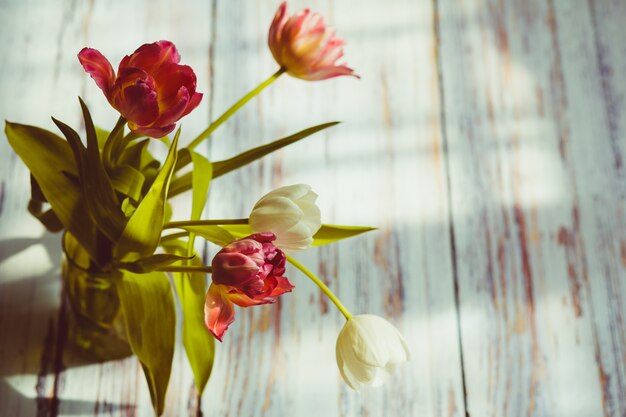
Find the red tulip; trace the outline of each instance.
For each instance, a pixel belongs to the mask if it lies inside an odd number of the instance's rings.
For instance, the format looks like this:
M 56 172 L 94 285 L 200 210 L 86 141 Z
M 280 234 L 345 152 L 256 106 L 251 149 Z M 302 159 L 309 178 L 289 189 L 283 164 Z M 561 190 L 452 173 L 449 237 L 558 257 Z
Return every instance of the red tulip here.
M 134 132 L 156 138 L 164 136 L 174 130 L 176 122 L 199 105 L 203 95 L 196 92 L 196 77 L 191 67 L 179 64 L 180 57 L 173 43 L 166 41 L 160 41 L 155 43 L 142 45 L 132 54 L 124 57 L 120 63 L 116 75 L 109 61 L 97 50 L 90 48 L 83 48 L 78 55 L 79 61 L 103 91 L 110 104 L 126 118 L 130 129 Z
M 269 30 L 268 42 L 270 50 L 278 64 L 289 74 L 295 77 L 306 80 L 321 80 L 344 75 L 351 75 L 358 78 L 354 71 L 345 65 L 337 64 L 337 60 L 343 56 L 342 46 L 346 43 L 343 39 L 335 37 L 333 29 L 325 25 L 323 18 L 319 14 L 313 13 L 307 9 L 291 17 L 287 16 L 287 3 L 283 2 L 279 7 Z
M 254 234 L 231 243 L 218 252 L 212 261 L 212 283 L 207 294 L 205 305 L 205 323 L 210 332 L 220 341 L 228 327 L 234 320 L 234 305 L 241 307 L 246 307 L 276 302 L 275 298 L 286 292 L 290 292 L 294 287 L 284 275 L 286 258 L 284 253 L 272 243 L 277 237 L 270 232 Z

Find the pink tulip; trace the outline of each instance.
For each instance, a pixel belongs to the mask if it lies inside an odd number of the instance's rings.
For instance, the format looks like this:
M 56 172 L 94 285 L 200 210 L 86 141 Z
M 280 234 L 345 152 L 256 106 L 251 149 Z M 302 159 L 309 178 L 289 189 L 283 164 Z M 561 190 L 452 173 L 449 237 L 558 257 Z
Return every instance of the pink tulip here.
M 343 56 L 342 46 L 346 43 L 341 39 L 334 36 L 335 30 L 326 26 L 321 16 L 306 9 L 291 17 L 287 16 L 287 3 L 283 1 L 279 8 L 270 27 L 268 41 L 270 50 L 278 64 L 294 77 L 306 80 L 322 80 L 338 76 L 349 75 L 357 77 L 350 68 L 344 65 L 337 64 L 337 60 Z
M 272 232 L 257 233 L 231 243 L 218 252 L 212 261 L 212 283 L 207 294 L 205 304 L 205 323 L 210 332 L 220 341 L 228 327 L 234 320 L 234 305 L 241 307 L 246 307 L 276 302 L 275 298 L 286 292 L 290 292 L 294 287 L 284 275 L 286 255 L 272 243 L 277 238 Z
M 129 127 L 133 132 L 156 138 L 164 136 L 174 130 L 176 122 L 198 106 L 202 98 L 202 94 L 196 92 L 196 77 L 191 67 L 179 64 L 180 57 L 173 43 L 166 41 L 159 41 L 155 43 L 142 45 L 132 54 L 124 57 L 120 63 L 116 75 L 109 61 L 97 50 L 90 48 L 83 48 L 78 55 L 79 60 L 85 70 L 102 90 L 111 105 L 127 119 Z

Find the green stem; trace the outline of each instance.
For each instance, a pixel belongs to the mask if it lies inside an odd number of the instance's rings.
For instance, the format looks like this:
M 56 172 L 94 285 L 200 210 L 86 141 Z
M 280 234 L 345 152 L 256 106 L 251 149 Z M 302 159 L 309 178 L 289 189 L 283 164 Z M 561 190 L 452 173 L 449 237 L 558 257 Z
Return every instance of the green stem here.
M 168 229 L 176 228 L 180 228 L 188 226 L 196 226 L 219 225 L 229 225 L 244 224 L 248 224 L 248 218 L 242 219 L 224 219 L 208 220 L 204 220 L 176 221 L 167 223 L 163 226 L 163 230 Z
M 170 240 L 174 240 L 178 239 L 182 237 L 187 237 L 189 234 L 189 232 L 185 231 L 181 232 L 179 232 L 164 236 L 161 236 L 160 241 L 161 242 L 166 242 Z
M 348 321 L 351 317 L 351 314 L 341 302 L 327 286 L 315 275 L 307 268 L 302 264 L 290 256 L 287 256 L 287 260 L 301 271 L 317 285 L 321 290 L 336 306 Z
M 212 273 L 212 268 L 207 266 L 167 266 L 165 267 L 157 268 L 156 271 L 171 272 L 189 272 Z
M 281 67 L 279 70 L 240 99 L 216 120 L 204 131 L 189 144 L 186 148 L 192 150 L 205 139 L 209 137 L 218 127 L 242 107 L 251 99 L 260 93 L 265 88 L 271 84 L 283 74 L 287 69 Z

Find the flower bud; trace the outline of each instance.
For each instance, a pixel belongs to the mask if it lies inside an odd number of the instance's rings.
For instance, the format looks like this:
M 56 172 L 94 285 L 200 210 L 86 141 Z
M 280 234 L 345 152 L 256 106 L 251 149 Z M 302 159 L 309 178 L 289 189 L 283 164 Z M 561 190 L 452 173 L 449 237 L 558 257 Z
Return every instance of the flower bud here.
M 311 81 L 316 80 L 321 80 L 344 75 L 351 75 L 357 77 L 352 70 L 345 65 L 337 64 L 337 60 L 343 56 L 342 46 L 346 43 L 341 39 L 334 36 L 334 30 L 325 25 L 323 18 L 319 14 L 313 13 L 307 9 L 291 17 L 287 15 L 287 5 L 284 1 L 279 7 L 269 30 L 268 45 L 277 63 L 286 70 L 288 74 L 298 78 Z
M 365 314 L 351 317 L 345 324 L 338 337 L 336 347 L 336 359 L 341 374 L 345 382 L 353 389 L 358 391 L 362 385 L 380 386 L 394 373 L 399 365 L 408 361 L 410 356 L 406 342 L 398 330 L 383 318 L 373 315 Z
M 313 241 L 313 237 L 321 226 L 321 216 L 319 208 L 315 203 L 318 195 L 312 191 L 310 185 L 298 184 L 275 189 L 261 198 L 255 205 L 249 216 L 249 224 L 254 232 L 272 232 L 277 236 L 275 244 L 282 249 L 289 252 L 301 251 L 309 247 Z
M 226 245 L 212 260 L 212 281 L 205 302 L 205 323 L 210 332 L 220 341 L 228 327 L 234 320 L 234 305 L 245 307 L 276 302 L 275 298 L 286 292 L 290 292 L 294 287 L 284 275 L 286 258 L 284 253 L 271 242 L 276 238 L 272 232 L 254 234 Z
M 129 128 L 134 132 L 156 138 L 168 135 L 175 127 L 175 123 L 198 106 L 203 95 L 196 92 L 196 75 L 189 66 L 179 65 L 180 57 L 174 44 L 168 41 L 159 41 L 154 43 L 142 45 L 132 54 L 122 59 L 116 76 L 109 61 L 97 50 L 90 48 L 83 48 L 78 55 L 79 61 L 101 89 L 111 105 L 127 119 Z

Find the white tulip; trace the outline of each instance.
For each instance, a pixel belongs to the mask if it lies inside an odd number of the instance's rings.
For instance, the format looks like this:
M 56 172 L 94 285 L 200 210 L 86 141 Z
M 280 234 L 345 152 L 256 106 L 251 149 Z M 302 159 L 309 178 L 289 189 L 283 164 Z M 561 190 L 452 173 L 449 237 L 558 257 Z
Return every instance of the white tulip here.
M 408 361 L 410 356 L 407 344 L 400 332 L 391 324 L 379 316 L 366 314 L 353 316 L 346 322 L 337 339 L 336 356 L 338 367 L 345 382 L 353 389 L 358 391 L 362 385 L 380 386 L 395 372 L 399 365 Z
M 264 196 L 257 202 L 249 216 L 249 224 L 254 232 L 273 232 L 277 237 L 273 243 L 280 248 L 288 252 L 294 252 L 306 249 L 310 246 L 313 240 L 313 235 L 321 228 L 321 216 L 319 207 L 315 203 L 318 195 L 311 190 L 311 186 L 303 184 L 298 184 L 279 188 L 272 191 Z

